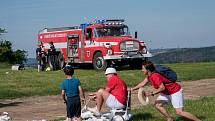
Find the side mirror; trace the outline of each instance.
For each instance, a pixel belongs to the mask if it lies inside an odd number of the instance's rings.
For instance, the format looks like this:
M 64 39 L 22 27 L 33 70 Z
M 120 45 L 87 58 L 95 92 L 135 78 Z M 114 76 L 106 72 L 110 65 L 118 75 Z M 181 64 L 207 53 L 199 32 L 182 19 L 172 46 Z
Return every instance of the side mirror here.
M 135 31 L 135 37 L 137 40 L 137 31 Z

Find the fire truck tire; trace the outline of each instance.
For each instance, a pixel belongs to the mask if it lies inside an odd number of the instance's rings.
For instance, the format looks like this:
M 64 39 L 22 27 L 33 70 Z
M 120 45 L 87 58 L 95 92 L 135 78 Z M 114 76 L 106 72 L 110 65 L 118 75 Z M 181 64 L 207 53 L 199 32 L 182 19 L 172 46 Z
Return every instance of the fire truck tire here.
M 107 67 L 107 63 L 104 59 L 101 52 L 97 52 L 94 56 L 93 61 L 93 67 L 98 70 L 105 70 Z

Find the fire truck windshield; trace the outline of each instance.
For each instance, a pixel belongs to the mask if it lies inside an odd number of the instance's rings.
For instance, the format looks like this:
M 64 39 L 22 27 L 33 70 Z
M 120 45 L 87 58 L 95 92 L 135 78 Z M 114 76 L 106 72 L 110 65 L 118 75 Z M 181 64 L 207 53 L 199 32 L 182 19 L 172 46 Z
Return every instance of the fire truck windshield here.
M 111 27 L 110 26 L 106 27 L 100 28 L 95 28 L 95 31 L 96 37 L 100 38 L 98 37 L 113 36 L 128 36 L 130 35 L 129 30 L 127 26 L 111 26 Z

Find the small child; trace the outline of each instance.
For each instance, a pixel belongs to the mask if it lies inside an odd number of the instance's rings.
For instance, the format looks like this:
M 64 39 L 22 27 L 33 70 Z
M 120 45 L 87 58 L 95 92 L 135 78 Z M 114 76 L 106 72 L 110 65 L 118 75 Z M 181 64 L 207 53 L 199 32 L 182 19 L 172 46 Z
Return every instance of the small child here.
M 66 66 L 63 70 L 66 76 L 66 79 L 62 82 L 61 87 L 62 92 L 61 93 L 63 99 L 66 104 L 67 112 L 67 121 L 72 121 L 72 118 L 76 118 L 78 120 L 76 121 L 81 121 L 81 100 L 84 101 L 85 99 L 84 93 L 82 87 L 81 89 L 80 80 L 77 78 L 72 77 L 74 73 L 74 69 L 70 66 Z M 81 94 L 81 98 L 80 100 L 80 96 Z

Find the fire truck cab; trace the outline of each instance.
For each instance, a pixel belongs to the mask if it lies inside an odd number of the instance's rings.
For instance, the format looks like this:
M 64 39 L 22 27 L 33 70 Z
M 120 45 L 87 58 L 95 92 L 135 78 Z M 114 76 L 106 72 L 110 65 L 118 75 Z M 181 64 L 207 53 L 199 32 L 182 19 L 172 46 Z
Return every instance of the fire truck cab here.
M 133 68 L 141 68 L 141 63 L 147 58 L 152 56 L 148 50 L 144 41 L 138 40 L 137 38 L 133 38 L 130 34 L 128 26 L 124 24 L 124 20 L 120 19 L 113 19 L 109 20 L 97 20 L 93 22 L 81 24 L 80 26 L 69 27 L 51 28 L 46 28 L 40 31 L 38 35 L 38 43 L 43 44 L 47 53 L 50 46 L 48 43 L 53 42 L 56 49 L 56 55 L 55 60 L 56 67 L 63 68 L 64 63 L 79 64 L 87 64 L 85 63 L 93 64 L 94 69 L 103 70 L 108 66 L 113 65 L 124 65 L 128 64 Z M 51 56 L 47 56 L 47 62 L 51 68 L 52 66 L 51 60 L 54 59 L 49 57 Z

